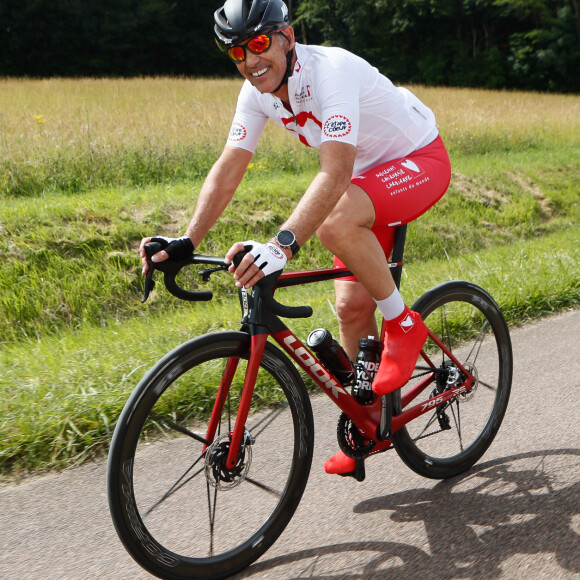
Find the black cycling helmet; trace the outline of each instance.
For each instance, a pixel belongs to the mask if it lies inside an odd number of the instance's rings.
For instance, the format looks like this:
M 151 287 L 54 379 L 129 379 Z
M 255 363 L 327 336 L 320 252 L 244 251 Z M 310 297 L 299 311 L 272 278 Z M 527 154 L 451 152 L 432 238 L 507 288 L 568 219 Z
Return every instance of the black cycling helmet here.
M 282 29 L 289 25 L 288 8 L 282 0 L 226 0 L 225 4 L 214 13 L 215 26 L 214 30 L 218 44 L 224 50 L 234 45 L 242 42 L 248 38 L 262 32 L 268 32 Z

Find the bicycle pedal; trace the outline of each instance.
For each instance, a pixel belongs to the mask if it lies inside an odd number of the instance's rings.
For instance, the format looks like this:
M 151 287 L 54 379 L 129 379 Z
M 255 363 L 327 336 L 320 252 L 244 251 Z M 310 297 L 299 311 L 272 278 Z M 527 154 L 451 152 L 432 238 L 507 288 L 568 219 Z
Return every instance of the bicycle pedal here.
M 347 473 L 343 473 L 337 474 L 343 477 L 352 477 L 359 482 L 364 481 L 366 475 L 364 458 L 355 458 L 355 470 Z

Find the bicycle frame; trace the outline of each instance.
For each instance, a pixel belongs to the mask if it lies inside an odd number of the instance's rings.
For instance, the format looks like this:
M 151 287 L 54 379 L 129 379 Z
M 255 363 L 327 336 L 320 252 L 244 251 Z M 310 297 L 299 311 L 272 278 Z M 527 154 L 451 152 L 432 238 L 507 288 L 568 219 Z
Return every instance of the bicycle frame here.
M 253 294 L 249 296 L 245 289 L 240 290 L 240 300 L 244 314 L 243 327 L 250 333 L 250 353 L 237 416 L 231 436 L 231 443 L 226 464 L 229 469 L 236 465 L 254 390 L 254 386 L 267 340 L 269 335 L 288 355 L 351 420 L 364 438 L 375 442 L 374 452 L 386 449 L 391 445 L 390 436 L 407 423 L 456 397 L 469 391 L 475 383 L 475 378 L 456 358 L 429 328 L 428 335 L 465 376 L 463 382 L 452 389 L 436 395 L 417 405 L 406 408 L 413 400 L 436 380 L 437 368 L 422 349 L 421 356 L 431 371 L 422 381 L 402 397 L 402 411 L 387 418 L 388 431 L 381 432 L 381 423 L 387 408 L 382 397 L 376 397 L 373 403 L 366 405 L 359 403 L 345 388 L 332 373 L 328 371 L 316 357 L 282 321 L 279 317 L 265 309 L 261 300 L 259 287 L 255 287 Z M 285 273 L 280 276 L 276 288 L 292 286 L 340 278 L 352 274 L 345 267 L 331 269 Z M 208 441 L 212 442 L 237 364 L 238 359 L 229 359 L 223 374 L 206 437 Z M 385 328 L 384 322 L 381 331 L 381 339 L 384 340 Z M 398 267 L 400 263 L 390 263 L 391 268 Z
M 120 414 L 110 446 L 107 476 L 109 506 L 117 533 L 132 557 L 152 574 L 164 578 L 220 578 L 237 573 L 263 555 L 288 525 L 305 491 L 315 450 L 313 406 L 300 374 L 305 375 L 339 407 L 337 438 L 341 452 L 325 464 L 325 471 L 364 480 L 366 458 L 391 448 L 416 474 L 433 479 L 453 478 L 473 466 L 485 453 L 497 433 L 505 413 L 511 386 L 513 358 L 508 326 L 498 305 L 482 287 L 460 280 L 443 282 L 423 293 L 411 307 L 424 318 L 429 339 L 417 357 L 414 374 L 403 388 L 375 399 L 367 406 L 350 394 L 351 386 L 340 383 L 341 371 L 334 373 L 324 366 L 325 354 L 309 347 L 285 323 L 287 318 L 308 318 L 313 308 L 280 303 L 274 296 L 277 289 L 346 277 L 350 270 L 332 269 L 269 274 L 248 291 L 240 288 L 241 330 L 213 331 L 188 341 L 163 356 L 140 381 Z M 223 257 L 197 255 L 156 263 L 151 260 L 162 244 L 151 242 L 144 247 L 148 262 L 143 301 L 154 287 L 153 271 L 162 271 L 168 292 L 186 301 L 210 300 L 212 291 L 182 288 L 175 278 L 185 266 L 198 265 L 202 280 L 208 282 L 215 273 L 231 269 Z M 396 286 L 400 281 L 405 225 L 396 229 L 391 267 Z M 210 418 L 199 416 L 197 390 L 214 398 Z M 251 407 L 257 404 L 258 395 L 273 403 L 250 416 Z M 384 322 L 379 336 L 388 349 L 391 343 Z M 236 265 L 244 258 L 241 251 L 233 258 Z M 359 381 L 364 366 L 356 364 Z

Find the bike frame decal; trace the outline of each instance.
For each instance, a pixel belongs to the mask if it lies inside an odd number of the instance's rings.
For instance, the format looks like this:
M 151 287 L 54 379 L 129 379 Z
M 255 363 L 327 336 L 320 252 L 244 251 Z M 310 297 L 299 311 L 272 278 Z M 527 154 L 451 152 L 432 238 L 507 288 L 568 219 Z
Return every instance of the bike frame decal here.
M 392 416 L 392 428 L 394 432 L 421 415 L 433 410 L 437 407 L 453 399 L 462 394 L 468 392 L 468 388 L 464 383 L 448 391 L 445 391 L 433 397 L 397 414 Z
M 337 400 L 340 395 L 349 395 L 345 388 L 337 382 L 306 347 L 302 344 L 298 338 L 289 331 L 280 334 L 287 334 L 283 339 L 283 343 L 288 350 L 299 363 L 303 369 L 325 389 L 330 391 Z M 279 340 L 278 336 L 274 336 L 275 340 Z
M 333 401 L 336 405 L 348 415 L 362 434 L 370 439 L 376 440 L 376 434 L 380 419 L 381 409 L 380 399 L 378 398 L 370 405 L 363 405 L 357 402 L 343 386 L 330 374 L 316 358 L 290 330 L 285 330 L 272 334 L 273 338 Z

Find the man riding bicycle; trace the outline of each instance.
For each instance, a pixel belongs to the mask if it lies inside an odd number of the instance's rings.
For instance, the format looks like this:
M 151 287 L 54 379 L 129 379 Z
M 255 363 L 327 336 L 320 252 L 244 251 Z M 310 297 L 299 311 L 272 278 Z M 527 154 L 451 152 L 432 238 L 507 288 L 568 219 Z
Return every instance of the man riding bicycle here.
M 366 61 L 342 49 L 298 44 L 289 21 L 287 8 L 282 0 L 228 0 L 214 15 L 216 40 L 246 80 L 242 86 L 227 143 L 203 184 L 185 236 L 175 239 L 159 237 L 143 239 L 140 249 L 144 274 L 148 269 L 144 245 L 152 240 L 160 242 L 164 249 L 151 258 L 155 262 L 191 254 L 229 204 L 249 165 L 266 121 L 270 119 L 295 135 L 303 144 L 320 149 L 320 170 L 275 238 L 265 242 L 249 241 L 235 243 L 225 255 L 229 263 L 238 252 L 250 249 L 238 266 L 229 266 L 238 287 L 251 287 L 266 275 L 282 271 L 286 263 L 316 232 L 322 244 L 334 254 L 336 266 L 344 265 L 355 275 L 335 281 L 336 305 L 341 342 L 351 359 L 356 357 L 359 337 L 379 336 L 374 314 L 377 306 L 386 322 L 387 335 L 378 373 L 371 388 L 381 396 L 402 387 L 411 375 L 428 333 L 419 315 L 407 308 L 393 281 L 387 262 L 392 250 L 395 227 L 418 218 L 442 197 L 449 185 L 451 170 L 448 155 L 438 133 L 433 112 L 408 90 L 396 87 Z M 354 471 L 354 460 L 339 452 L 325 463 L 326 472 L 344 474 Z

